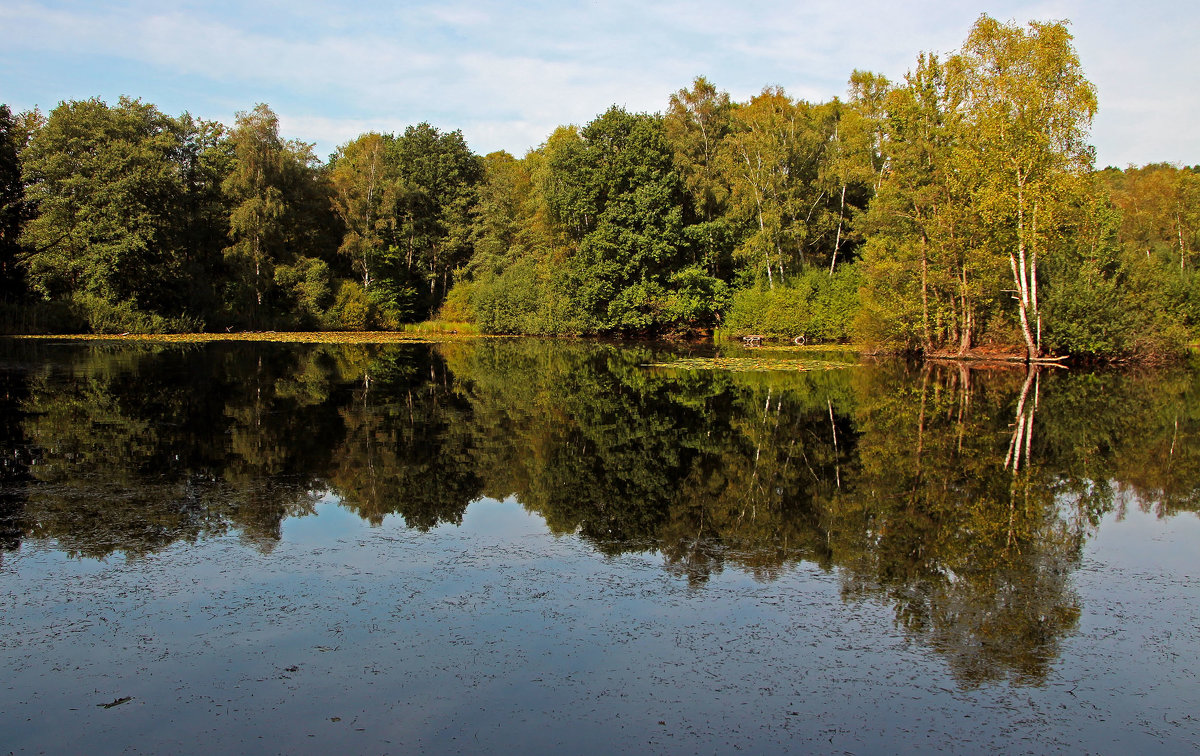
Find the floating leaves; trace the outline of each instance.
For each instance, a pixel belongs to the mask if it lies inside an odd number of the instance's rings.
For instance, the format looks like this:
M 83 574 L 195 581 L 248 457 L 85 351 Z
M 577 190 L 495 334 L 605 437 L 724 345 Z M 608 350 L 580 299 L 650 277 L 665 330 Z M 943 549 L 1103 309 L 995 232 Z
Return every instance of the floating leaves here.
M 856 363 L 842 362 L 803 358 L 775 357 L 765 355 L 752 357 L 731 357 L 685 358 L 664 362 L 649 363 L 647 367 L 652 367 L 694 370 L 723 370 L 735 372 L 790 371 L 832 370 L 856 367 Z
M 203 343 L 221 341 L 235 341 L 330 344 L 372 344 L 403 343 L 424 344 L 485 338 L 474 334 L 434 333 L 420 334 L 389 332 L 284 332 L 266 331 L 261 332 L 161 334 L 89 334 L 45 336 L 17 336 L 24 339 L 107 341 L 167 343 Z
M 851 346 L 845 346 L 822 344 L 799 345 L 791 344 L 780 344 L 767 343 L 754 346 L 744 347 L 748 350 L 769 352 L 823 354 L 836 354 L 857 355 L 857 350 Z

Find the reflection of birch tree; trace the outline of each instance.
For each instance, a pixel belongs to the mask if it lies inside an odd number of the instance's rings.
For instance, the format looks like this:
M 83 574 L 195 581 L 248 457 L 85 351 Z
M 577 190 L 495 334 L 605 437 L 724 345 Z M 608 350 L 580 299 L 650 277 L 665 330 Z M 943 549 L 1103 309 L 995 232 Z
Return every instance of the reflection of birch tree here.
M 1005 469 L 1011 469 L 1014 476 L 1019 471 L 1023 454 L 1028 465 L 1032 443 L 1034 417 L 1037 407 L 1040 391 L 1039 366 L 1029 365 L 1017 406 L 1014 427 L 1004 465 Z M 1033 393 L 1032 400 L 1030 396 L 1031 388 Z

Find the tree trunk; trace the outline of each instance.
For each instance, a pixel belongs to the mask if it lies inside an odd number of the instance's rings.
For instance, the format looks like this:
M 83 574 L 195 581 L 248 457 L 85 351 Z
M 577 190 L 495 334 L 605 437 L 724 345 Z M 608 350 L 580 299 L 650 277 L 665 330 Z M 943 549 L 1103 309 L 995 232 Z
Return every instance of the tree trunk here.
M 1027 370 L 1027 374 L 1017 406 L 1015 426 L 1004 465 L 1006 469 L 1011 468 L 1014 475 L 1019 471 L 1023 453 L 1026 465 L 1029 463 L 1034 415 L 1038 402 L 1039 391 L 1035 389 L 1033 401 L 1029 402 L 1030 389 L 1034 387 L 1039 371 L 1039 366 L 1031 365 Z
M 763 205 L 761 196 L 758 185 L 753 179 L 753 165 L 748 154 L 743 149 L 743 157 L 748 169 L 747 177 L 750 181 L 751 186 L 754 192 L 760 229 L 760 233 L 765 239 L 766 235 L 765 228 L 765 223 L 763 217 Z M 774 285 L 772 271 L 772 264 L 769 257 L 770 244 L 765 246 L 764 253 L 766 269 L 768 276 L 769 288 L 773 290 Z
M 829 274 L 831 276 L 833 275 L 840 246 L 843 225 L 846 185 L 843 184 L 841 195 L 841 202 L 839 212 L 839 220 Z
M 963 355 L 971 350 L 973 343 L 973 315 L 969 298 L 966 266 L 964 264 L 961 269 L 960 280 L 961 321 L 962 325 L 960 332 L 959 355 Z
M 1029 285 L 1030 286 L 1032 310 L 1036 323 L 1035 345 L 1037 355 L 1041 356 L 1041 332 L 1042 328 L 1040 308 L 1038 298 L 1037 264 L 1038 260 L 1037 229 L 1037 216 L 1038 206 L 1035 202 L 1033 210 Z
M 927 356 L 932 349 L 929 321 L 928 293 L 927 280 L 928 267 L 927 242 L 926 236 L 922 234 L 921 241 L 921 284 L 922 308 L 923 350 Z
M 1023 178 L 1019 176 L 1017 211 L 1018 220 L 1017 237 L 1017 250 L 1015 255 L 1010 249 L 1010 263 L 1016 287 L 1016 296 L 1022 333 L 1026 345 L 1028 361 L 1036 360 L 1040 355 L 1040 349 L 1035 341 L 1030 321 L 1030 311 L 1036 306 L 1031 297 L 1029 261 L 1027 251 L 1025 230 Z

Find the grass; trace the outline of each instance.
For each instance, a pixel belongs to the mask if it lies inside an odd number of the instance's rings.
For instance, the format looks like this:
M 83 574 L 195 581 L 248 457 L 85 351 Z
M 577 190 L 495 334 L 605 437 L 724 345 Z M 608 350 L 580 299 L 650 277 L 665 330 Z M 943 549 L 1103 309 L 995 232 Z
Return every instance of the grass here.
M 431 320 L 420 323 L 405 324 L 402 328 L 402 333 L 462 335 L 472 335 L 476 336 L 483 335 L 477 324 L 468 322 L 454 321 Z

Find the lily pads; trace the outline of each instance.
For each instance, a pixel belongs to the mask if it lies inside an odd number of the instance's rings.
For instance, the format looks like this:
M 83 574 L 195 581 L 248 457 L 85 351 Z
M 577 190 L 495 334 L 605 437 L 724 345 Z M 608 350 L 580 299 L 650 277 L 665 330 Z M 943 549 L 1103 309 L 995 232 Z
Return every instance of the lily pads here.
M 810 359 L 762 356 L 747 357 L 682 358 L 670 361 L 650 363 L 648 367 L 666 368 L 690 370 L 723 370 L 737 372 L 787 371 L 807 371 L 844 369 L 856 367 L 855 363 Z
M 340 344 L 371 344 L 404 343 L 424 344 L 485 338 L 474 334 L 415 334 L 391 332 L 265 332 L 159 334 L 90 334 L 22 336 L 16 337 L 27 339 L 64 339 L 94 341 L 129 341 L 163 343 L 203 343 L 219 341 L 235 341 Z

